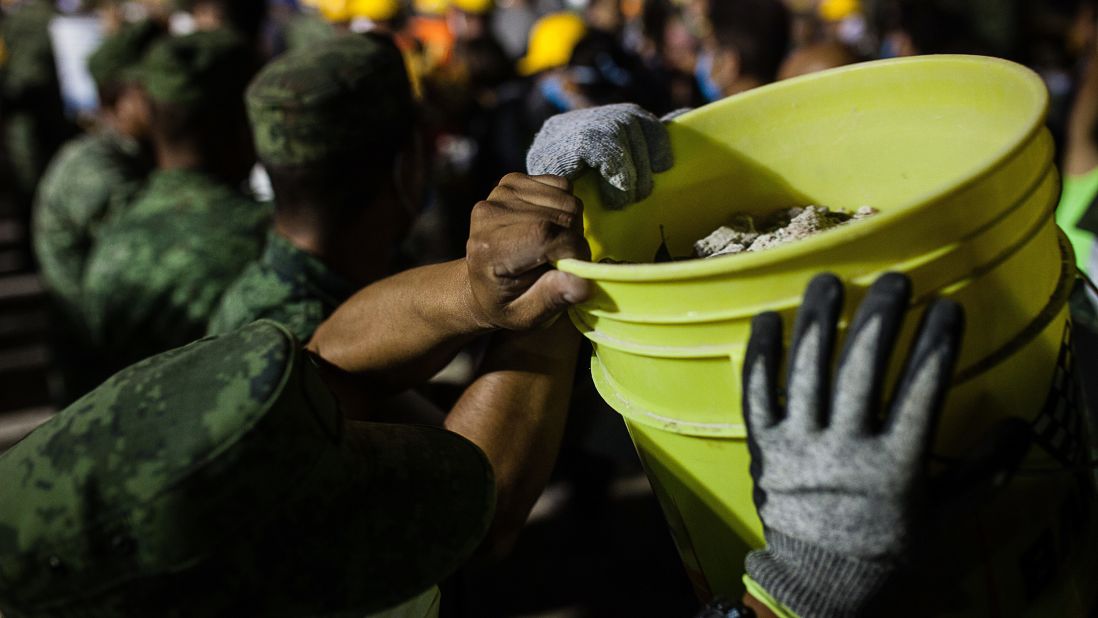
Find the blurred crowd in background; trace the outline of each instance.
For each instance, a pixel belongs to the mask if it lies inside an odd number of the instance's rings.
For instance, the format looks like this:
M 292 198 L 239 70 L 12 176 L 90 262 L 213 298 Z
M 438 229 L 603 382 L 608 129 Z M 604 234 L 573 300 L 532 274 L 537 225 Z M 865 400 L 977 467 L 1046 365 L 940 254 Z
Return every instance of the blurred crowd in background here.
M 1080 63 L 1092 54 L 1095 18 L 1093 4 L 1083 0 L 784 0 L 301 0 L 219 2 L 211 0 L 80 1 L 4 0 L 0 65 L 4 87 L 0 105 L 5 120 L 4 177 L 12 179 L 18 210 L 28 214 L 38 180 L 55 151 L 68 137 L 95 124 L 96 92 L 80 63 L 101 39 L 126 23 L 151 17 L 175 34 L 228 25 L 250 37 L 264 59 L 340 32 L 384 32 L 393 36 L 404 53 L 426 130 L 425 146 L 433 157 L 433 180 L 424 215 L 407 247 L 412 262 L 430 262 L 463 254 L 468 211 L 506 172 L 524 169 L 525 152 L 544 119 L 562 111 L 614 102 L 635 102 L 658 115 L 704 104 L 766 83 L 864 60 L 928 53 L 973 53 L 1000 56 L 1027 64 L 1043 75 L 1055 102 L 1048 123 L 1057 137 L 1062 137 Z

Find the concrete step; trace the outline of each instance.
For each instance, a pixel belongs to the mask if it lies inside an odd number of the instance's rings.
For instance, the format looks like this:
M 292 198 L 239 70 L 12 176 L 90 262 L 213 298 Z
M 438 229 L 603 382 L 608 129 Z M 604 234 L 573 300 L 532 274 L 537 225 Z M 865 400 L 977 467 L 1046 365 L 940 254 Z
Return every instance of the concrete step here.
M 25 274 L 8 275 L 0 277 L 0 307 L 8 303 L 42 299 L 45 295 L 45 288 L 39 276 L 35 274 L 29 273 Z

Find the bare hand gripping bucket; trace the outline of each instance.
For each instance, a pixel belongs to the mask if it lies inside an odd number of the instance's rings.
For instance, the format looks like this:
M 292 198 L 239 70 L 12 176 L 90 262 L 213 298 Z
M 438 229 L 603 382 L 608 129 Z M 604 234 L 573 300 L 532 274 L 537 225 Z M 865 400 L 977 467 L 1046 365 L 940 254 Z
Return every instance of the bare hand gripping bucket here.
M 700 594 L 740 595 L 743 551 L 763 542 L 752 499 L 739 387 L 750 319 L 763 310 L 779 311 L 790 325 L 806 284 L 817 272 L 832 271 L 845 281 L 850 312 L 880 273 L 897 270 L 911 277 L 916 296 L 900 342 L 909 341 L 928 298 L 947 295 L 965 306 L 969 325 L 934 451 L 938 469 L 964 455 L 995 422 L 1010 415 L 1029 421 L 1040 438 L 1009 485 L 960 508 L 938 532 L 931 551 L 937 568 L 918 575 L 922 593 L 911 601 L 938 616 L 1084 616 L 1093 604 L 1096 551 L 1094 488 L 1078 469 L 1084 448 L 1081 411 L 1074 411 L 1067 299 L 1075 278 L 1072 251 L 1052 219 L 1060 190 L 1051 137 L 1043 126 L 1049 98 L 1039 77 L 1020 65 L 997 59 L 966 56 L 930 56 L 855 65 L 763 87 L 692 111 L 669 124 L 676 165 L 656 178 L 652 196 L 621 211 L 603 210 L 591 178 L 578 182 L 594 262 L 562 261 L 557 267 L 595 282 L 594 298 L 573 310 L 572 321 L 593 342 L 592 374 L 601 394 L 625 419 L 664 510 L 686 566 Z M 689 255 L 691 244 L 737 213 L 758 214 L 811 203 L 852 210 L 871 205 L 879 215 L 764 252 L 664 264 L 597 263 L 604 258 L 621 262 L 648 262 L 665 237 L 672 255 Z

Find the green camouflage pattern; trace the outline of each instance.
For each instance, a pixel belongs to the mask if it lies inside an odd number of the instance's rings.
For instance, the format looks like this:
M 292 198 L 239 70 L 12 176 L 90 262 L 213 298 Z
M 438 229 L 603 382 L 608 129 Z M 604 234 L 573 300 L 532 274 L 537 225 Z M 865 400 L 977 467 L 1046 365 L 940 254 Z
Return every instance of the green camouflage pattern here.
M 228 332 L 260 319 L 269 319 L 283 324 L 301 341 L 309 341 L 319 325 L 356 291 L 355 287 L 327 267 L 321 260 L 294 246 L 283 236 L 272 230 L 269 234 L 263 254 L 258 260 L 248 265 L 238 279 L 228 288 L 209 323 L 208 334 L 218 334 Z
M 269 204 L 261 204 L 203 173 L 185 170 L 157 170 L 150 175 L 147 185 L 128 208 L 104 225 L 86 266 L 81 305 L 91 342 L 105 360 L 107 374 L 142 359 L 201 337 L 220 297 L 245 266 L 260 255 L 271 212 Z
M 354 152 L 394 152 L 403 143 L 412 124 L 414 108 L 408 76 L 399 50 L 388 40 L 376 36 L 346 35 L 322 41 L 308 48 L 288 52 L 271 63 L 259 73 L 248 88 L 246 102 L 259 160 L 271 165 L 307 165 L 320 163 Z
M 251 76 L 256 63 L 255 56 L 241 38 L 227 30 L 216 30 L 160 39 L 150 48 L 141 63 L 135 69 L 135 77 L 150 97 L 157 102 L 200 108 L 214 107 L 225 103 L 228 97 L 236 97 Z
M 102 88 L 129 80 L 135 77 L 132 69 L 140 64 L 146 52 L 155 41 L 165 34 L 164 28 L 150 19 L 135 23 L 127 25 L 113 35 L 104 40 L 100 46 L 88 59 L 88 69 L 98 87 Z
M 309 12 L 295 14 L 288 20 L 283 33 L 287 50 L 291 51 L 309 48 L 335 36 L 339 33 L 333 25 L 318 14 Z
M 83 135 L 64 146 L 47 169 L 39 187 L 33 213 L 33 244 L 43 280 L 67 317 L 80 315 L 80 299 L 86 262 L 100 227 L 110 212 L 124 208 L 134 191 L 134 186 L 144 181 L 150 171 L 136 141 L 112 131 Z
M 6 61 L 0 69 L 0 117 L 4 142 L 20 201 L 25 201 L 28 207 L 43 171 L 57 149 L 71 133 L 71 126 L 64 117 L 59 85 L 48 27 L 54 13 L 51 1 L 33 0 L 23 4 L 0 21 L 0 36 L 6 50 Z
M 468 558 L 487 528 L 494 503 L 494 485 L 488 461 L 474 444 L 440 428 L 345 422 L 311 358 L 282 326 L 265 320 L 234 332 L 166 352 L 124 370 L 66 409 L 0 458 L 0 610 L 6 618 L 53 617 L 361 616 L 411 599 L 442 579 Z

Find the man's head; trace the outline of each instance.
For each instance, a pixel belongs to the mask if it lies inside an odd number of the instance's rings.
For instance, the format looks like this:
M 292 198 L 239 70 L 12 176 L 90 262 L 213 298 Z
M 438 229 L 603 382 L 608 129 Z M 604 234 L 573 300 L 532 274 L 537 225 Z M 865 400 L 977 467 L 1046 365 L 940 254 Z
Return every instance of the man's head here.
M 835 68 L 858 62 L 858 55 L 847 46 L 837 41 L 826 41 L 807 45 L 792 52 L 782 63 L 778 78 L 782 80 Z
M 709 18 L 713 29 L 707 56 L 709 64 L 700 77 L 711 81 L 711 89 L 725 96 L 774 81 L 789 44 L 791 22 L 789 12 L 780 0 L 722 0 L 711 3 Z
M 153 46 L 139 67 L 139 82 L 151 102 L 152 132 L 161 166 L 201 169 L 232 183 L 245 179 L 255 159 L 244 110 L 243 93 L 255 69 L 255 56 L 241 38 L 227 31 L 221 30 L 164 39 Z
M 88 68 L 96 84 L 104 122 L 124 135 L 141 140 L 148 138 L 150 110 L 146 98 L 137 83 L 136 69 L 150 46 L 166 34 L 164 28 L 156 22 L 148 20 L 126 26 L 107 38 L 88 60 Z
M 229 29 L 252 42 L 257 40 L 267 15 L 268 8 L 266 0 L 186 0 L 180 3 L 194 16 L 197 27 L 201 30 Z
M 403 58 L 391 40 L 381 35 L 345 35 L 281 56 L 259 73 L 247 91 L 247 108 L 258 156 L 270 175 L 281 220 L 323 221 L 349 231 L 365 217 L 377 229 L 392 227 L 401 230 L 411 223 L 410 213 L 418 199 L 409 183 L 420 171 L 413 140 L 415 108 Z

